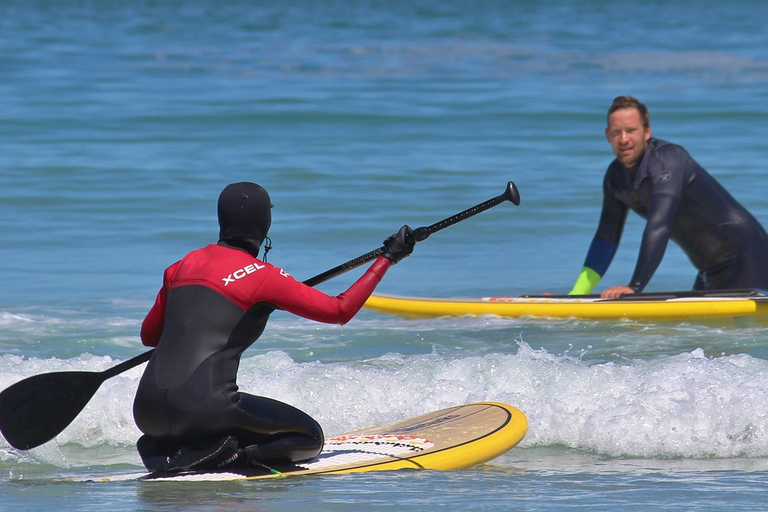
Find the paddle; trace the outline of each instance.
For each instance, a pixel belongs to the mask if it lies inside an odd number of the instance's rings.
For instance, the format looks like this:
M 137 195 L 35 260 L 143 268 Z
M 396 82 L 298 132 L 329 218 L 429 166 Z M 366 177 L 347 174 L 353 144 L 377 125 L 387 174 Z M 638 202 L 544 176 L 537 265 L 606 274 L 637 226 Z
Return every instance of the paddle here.
M 64 430 L 84 408 L 104 381 L 148 361 L 154 351 L 153 349 L 102 372 L 78 371 L 56 372 L 37 375 L 17 382 L 0 393 L 0 430 L 11 446 L 23 450 L 34 448 L 52 439 Z M 519 191 L 511 180 L 502 194 L 429 226 L 414 229 L 411 236 L 417 242 L 427 239 L 430 235 L 506 201 L 520 205 Z M 310 286 L 315 286 L 375 259 L 385 251 L 383 246 L 322 273 L 303 282 Z M 270 307 L 264 307 L 264 314 L 268 315 L 274 310 Z
M 56 372 L 36 375 L 17 382 L 0 393 L 0 429 L 11 446 L 24 450 L 36 447 L 50 440 L 64 430 L 84 408 L 104 381 L 149 360 L 153 349 L 102 372 L 76 371 Z

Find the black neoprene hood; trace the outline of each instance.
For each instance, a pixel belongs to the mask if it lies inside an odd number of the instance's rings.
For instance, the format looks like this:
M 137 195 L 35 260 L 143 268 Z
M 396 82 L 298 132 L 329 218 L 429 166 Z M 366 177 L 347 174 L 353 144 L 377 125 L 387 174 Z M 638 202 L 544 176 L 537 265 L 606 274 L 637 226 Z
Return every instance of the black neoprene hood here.
M 241 182 L 228 185 L 221 193 L 218 200 L 219 244 L 240 248 L 245 250 L 255 257 L 258 257 L 260 247 L 271 225 L 271 213 L 272 203 L 266 190 L 257 184 L 249 182 Z

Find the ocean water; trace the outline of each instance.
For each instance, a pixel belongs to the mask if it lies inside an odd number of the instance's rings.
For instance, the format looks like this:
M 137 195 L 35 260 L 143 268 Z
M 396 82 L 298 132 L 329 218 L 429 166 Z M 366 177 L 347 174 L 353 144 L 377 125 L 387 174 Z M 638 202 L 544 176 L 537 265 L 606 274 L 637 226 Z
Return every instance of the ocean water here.
M 401 225 L 426 226 L 501 193 L 511 179 L 520 189 L 521 205 L 505 203 L 432 236 L 386 275 L 379 292 L 442 297 L 567 292 L 581 267 L 599 215 L 601 179 L 612 155 L 603 135 L 606 109 L 615 95 L 633 94 L 650 106 L 654 135 L 681 144 L 767 226 L 768 182 L 763 174 L 768 148 L 768 3 L 657 0 L 625 6 L 595 1 L 311 1 L 281 2 L 0 0 L 0 390 L 31 375 L 60 370 L 103 370 L 143 352 L 138 328 L 157 291 L 164 268 L 190 250 L 216 240 L 215 197 L 228 182 L 253 180 L 267 187 L 274 202 L 271 261 L 303 280 L 375 248 Z M 401 472 L 282 480 L 263 483 L 159 484 L 80 481 L 99 475 L 141 471 L 130 405 L 142 366 L 107 381 L 76 420 L 55 440 L 31 451 L 17 451 L 0 439 L 0 509 L 20 512 L 67 508 L 71 510 L 352 510 L 446 509 L 473 510 L 649 509 L 764 510 L 768 477 L 768 324 L 729 321 L 653 322 L 461 318 L 413 321 L 363 311 L 345 327 L 318 324 L 276 312 L 262 338 L 243 356 L 240 388 L 291 403 L 317 417 L 329 435 L 471 401 L 498 400 L 519 407 L 529 418 L 529 432 L 519 446 L 482 467 L 454 472 Z M 671 246 L 648 291 L 689 289 L 695 272 L 680 250 Z M 627 282 L 634 266 L 643 222 L 631 216 L 619 253 L 600 287 Z M 360 274 L 356 270 L 320 286 L 326 293 L 339 294 Z

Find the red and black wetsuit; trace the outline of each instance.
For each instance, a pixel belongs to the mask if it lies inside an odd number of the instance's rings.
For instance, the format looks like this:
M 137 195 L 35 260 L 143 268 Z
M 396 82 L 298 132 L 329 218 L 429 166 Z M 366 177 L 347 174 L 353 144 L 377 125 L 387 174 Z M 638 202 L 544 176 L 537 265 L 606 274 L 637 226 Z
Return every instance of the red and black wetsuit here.
M 258 444 L 263 460 L 284 460 L 294 462 L 313 458 L 321 451 L 324 441 L 322 429 L 316 421 L 298 409 L 274 400 L 239 392 L 236 380 L 240 356 L 262 333 L 269 317 L 263 308 L 265 304 L 320 322 L 344 324 L 360 309 L 392 263 L 382 256 L 345 292 L 337 297 L 329 296 L 296 280 L 281 269 L 258 259 L 245 250 L 221 245 L 210 245 L 190 253 L 167 269 L 155 303 L 142 324 L 141 337 L 144 344 L 156 347 L 138 387 L 134 405 L 134 418 L 140 430 L 158 442 L 178 446 L 188 443 L 200 444 L 224 435 L 233 435 L 244 445 Z
M 768 288 L 768 235 L 756 219 L 742 206 L 680 146 L 651 137 L 642 160 L 636 169 L 628 169 L 615 159 L 608 169 L 603 182 L 604 198 L 599 225 L 584 264 L 602 276 L 609 266 L 618 246 L 629 208 L 647 219 L 637 263 L 629 286 L 639 293 L 645 288 L 661 261 L 669 240 L 677 242 L 699 272 L 693 289 Z

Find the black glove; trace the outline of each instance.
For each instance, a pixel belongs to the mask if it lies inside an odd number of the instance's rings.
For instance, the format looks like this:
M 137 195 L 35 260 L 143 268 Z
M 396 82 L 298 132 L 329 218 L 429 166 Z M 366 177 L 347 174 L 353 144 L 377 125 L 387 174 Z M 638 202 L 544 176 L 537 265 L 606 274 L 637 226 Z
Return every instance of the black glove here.
M 411 235 L 412 230 L 408 225 L 404 225 L 397 233 L 387 238 L 384 242 L 385 249 L 382 255 L 390 260 L 394 265 L 411 254 L 415 245 L 415 241 Z

